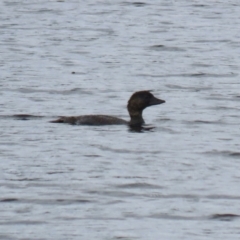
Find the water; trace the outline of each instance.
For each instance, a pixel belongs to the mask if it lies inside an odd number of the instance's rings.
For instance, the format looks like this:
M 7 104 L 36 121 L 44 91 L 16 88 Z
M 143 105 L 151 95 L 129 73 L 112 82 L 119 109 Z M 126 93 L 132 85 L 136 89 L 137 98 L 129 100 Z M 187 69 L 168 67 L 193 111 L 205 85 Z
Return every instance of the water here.
M 240 165 L 239 123 L 240 115 L 239 70 L 239 27 L 240 5 L 238 1 L 146 1 L 142 2 L 124 1 L 42 1 L 6 0 L 0 2 L 0 54 L 1 79 L 0 98 L 0 159 L 1 174 L 0 181 L 0 239 L 20 240 L 25 239 L 196 239 L 239 239 L 240 207 L 239 169 Z M 166 100 L 165 104 L 144 110 L 145 121 L 155 126 L 153 130 L 140 133 L 132 132 L 125 126 L 108 126 L 100 127 L 53 124 L 48 122 L 57 116 L 100 113 L 114 115 L 127 119 L 126 103 L 132 92 L 151 88 L 155 96 Z M 31 114 L 42 117 L 25 121 L 17 120 L 12 114 Z

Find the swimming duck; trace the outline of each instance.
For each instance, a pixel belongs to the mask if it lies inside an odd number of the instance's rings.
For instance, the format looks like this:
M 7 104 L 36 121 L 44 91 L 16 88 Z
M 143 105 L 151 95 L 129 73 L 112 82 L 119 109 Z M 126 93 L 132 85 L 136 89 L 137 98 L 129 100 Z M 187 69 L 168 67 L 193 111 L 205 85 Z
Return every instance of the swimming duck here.
M 53 123 L 66 123 L 74 125 L 124 125 L 128 125 L 132 127 L 137 126 L 141 126 L 145 123 L 144 122 L 142 115 L 143 110 L 148 107 L 151 106 L 160 104 L 165 103 L 165 101 L 157 98 L 149 91 L 138 91 L 133 94 L 130 98 L 128 102 L 127 108 L 130 116 L 130 121 L 127 121 L 116 117 L 105 115 L 86 115 L 78 116 L 60 117 L 59 119 L 51 121 Z

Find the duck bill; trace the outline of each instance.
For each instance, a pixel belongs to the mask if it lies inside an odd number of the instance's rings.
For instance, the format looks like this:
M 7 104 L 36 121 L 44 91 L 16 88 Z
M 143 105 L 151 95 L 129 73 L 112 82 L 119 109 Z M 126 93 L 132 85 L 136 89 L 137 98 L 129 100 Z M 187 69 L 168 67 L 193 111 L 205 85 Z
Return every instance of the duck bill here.
M 163 104 L 161 103 L 165 103 L 165 101 L 157 98 L 156 97 L 152 97 L 152 98 L 149 103 L 149 106 Z

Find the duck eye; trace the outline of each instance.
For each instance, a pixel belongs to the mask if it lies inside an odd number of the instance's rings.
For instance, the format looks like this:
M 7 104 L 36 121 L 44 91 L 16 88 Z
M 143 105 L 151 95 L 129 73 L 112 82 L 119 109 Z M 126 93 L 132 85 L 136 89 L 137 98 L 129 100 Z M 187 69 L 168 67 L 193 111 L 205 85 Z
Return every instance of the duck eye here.
M 150 101 L 151 97 L 148 93 L 147 96 L 146 94 L 144 98 L 146 99 L 144 100 Z

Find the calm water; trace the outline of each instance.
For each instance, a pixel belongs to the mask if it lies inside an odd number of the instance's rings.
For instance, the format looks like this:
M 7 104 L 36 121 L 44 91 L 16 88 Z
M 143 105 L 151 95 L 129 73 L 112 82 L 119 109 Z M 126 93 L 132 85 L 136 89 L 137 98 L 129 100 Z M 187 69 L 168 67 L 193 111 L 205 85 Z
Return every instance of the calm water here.
M 142 2 L 126 1 L 76 1 L 46 1 L 2 0 L 0 4 L 0 156 L 0 239 L 8 240 L 43 239 L 102 239 L 106 240 L 123 239 L 185 239 L 240 239 L 240 174 L 240 128 L 240 79 L 239 38 L 240 4 L 238 0 L 220 1 L 146 1 Z M 144 113 L 145 122 L 156 126 L 154 130 L 140 133 L 132 132 L 125 126 L 111 126 L 97 127 L 54 124 L 47 122 L 60 115 L 109 114 L 128 119 L 126 103 L 133 91 L 152 89 L 155 96 L 166 100 L 165 104 L 147 109 Z M 11 116 L 15 114 L 32 114 L 44 117 L 21 121 Z

